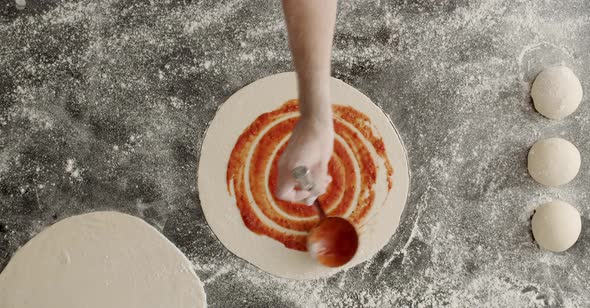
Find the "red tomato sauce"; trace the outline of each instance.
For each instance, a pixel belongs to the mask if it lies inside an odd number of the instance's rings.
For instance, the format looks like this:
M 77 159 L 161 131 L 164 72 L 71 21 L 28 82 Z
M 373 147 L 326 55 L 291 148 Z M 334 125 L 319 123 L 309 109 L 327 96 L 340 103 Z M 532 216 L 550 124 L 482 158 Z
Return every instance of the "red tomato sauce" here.
M 287 248 L 306 251 L 306 235 L 294 234 L 279 230 L 264 222 L 254 211 L 255 206 L 261 213 L 274 223 L 288 230 L 307 232 L 319 222 L 314 208 L 303 204 L 286 202 L 278 199 L 273 195 L 277 185 L 277 166 L 279 157 L 286 147 L 286 142 L 298 119 L 298 100 L 290 100 L 277 109 L 261 115 L 242 132 L 233 148 L 229 161 L 226 175 L 228 191 L 234 195 L 244 223 L 248 229 L 257 234 L 268 236 L 283 243 Z M 320 197 L 320 201 L 328 216 L 342 216 L 354 206 L 352 213 L 347 219 L 357 226 L 368 213 L 373 205 L 375 194 L 373 189 L 376 182 L 377 168 L 367 144 L 383 159 L 387 175 L 388 189 L 392 188 L 393 169 L 386 154 L 385 146 L 382 139 L 374 134 L 369 117 L 349 106 L 333 105 L 335 134 L 345 141 L 335 140 L 333 154 L 327 170 L 333 179 L 325 194 Z M 356 180 L 355 163 L 360 167 L 360 182 Z M 246 170 L 247 159 L 251 151 L 249 170 Z M 360 192 L 355 201 L 355 192 L 358 184 Z M 253 201 L 249 201 L 247 183 Z M 273 202 L 280 211 L 275 208 Z

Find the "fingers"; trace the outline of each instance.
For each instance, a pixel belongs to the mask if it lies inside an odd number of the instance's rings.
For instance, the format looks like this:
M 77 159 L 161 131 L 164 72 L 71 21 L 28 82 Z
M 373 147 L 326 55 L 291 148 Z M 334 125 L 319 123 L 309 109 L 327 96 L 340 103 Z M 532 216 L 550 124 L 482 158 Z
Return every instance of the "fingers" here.
M 332 179 L 330 176 L 325 176 L 323 180 L 322 180 L 318 183 L 316 183 L 316 187 L 310 192 L 309 196 L 305 198 L 304 203 L 308 205 L 312 205 L 319 196 L 323 195 L 326 191 L 328 186 Z
M 315 184 L 314 189 L 310 192 L 309 196 L 307 196 L 303 202 L 308 205 L 312 205 L 318 197 L 326 192 L 328 185 L 332 182 L 332 177 L 328 175 L 326 170 L 318 168 L 315 172 L 312 169 L 312 175 L 315 180 Z
M 305 200 L 310 197 L 311 193 L 312 192 L 301 190 L 297 190 L 294 188 L 290 188 L 292 189 L 285 190 L 281 192 L 277 192 L 277 197 L 282 200 L 290 202 L 300 202 L 303 200 Z
M 316 167 L 312 169 L 312 175 L 315 181 L 315 191 L 318 196 L 323 194 L 326 192 L 327 186 L 331 183 L 332 179 L 332 177 L 328 174 L 327 169 L 327 167 L 320 166 L 316 166 Z
M 285 201 L 292 202 L 300 202 L 303 200 L 307 199 L 312 194 L 308 191 L 304 191 L 292 189 L 290 190 L 285 192 L 284 191 L 282 195 L 277 195 L 278 198 Z
M 296 184 L 294 180 L 290 179 L 285 176 L 279 175 L 279 179 L 277 188 L 275 193 L 278 198 L 286 201 L 290 201 L 295 197 L 295 193 L 294 190 Z
M 299 190 L 295 190 L 295 192 L 294 197 L 292 202 L 300 202 L 303 200 L 308 199 L 311 194 L 311 192 L 309 191 Z
M 307 198 L 311 195 L 311 192 L 303 190 L 296 190 L 297 184 L 294 178 L 289 176 L 285 179 L 279 179 L 279 182 L 276 193 L 276 197 L 283 200 L 290 202 L 299 202 Z
M 307 167 L 311 165 L 311 177 L 315 183 L 312 191 L 307 191 L 298 189 L 298 184 L 296 180 L 292 175 L 292 170 L 291 166 L 283 156 L 279 161 L 279 172 L 278 185 L 275 194 L 277 198 L 290 202 L 301 202 L 310 205 L 321 195 L 325 193 L 328 186 L 331 183 L 332 179 L 328 172 L 327 163 L 305 164 L 300 161 L 294 165 Z

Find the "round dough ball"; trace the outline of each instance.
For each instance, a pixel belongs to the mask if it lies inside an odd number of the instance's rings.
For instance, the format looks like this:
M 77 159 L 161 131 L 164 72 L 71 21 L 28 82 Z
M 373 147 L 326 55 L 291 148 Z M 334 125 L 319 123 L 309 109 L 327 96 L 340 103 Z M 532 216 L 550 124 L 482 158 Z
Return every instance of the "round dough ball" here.
M 562 201 L 553 201 L 542 205 L 536 210 L 532 219 L 532 230 L 535 241 L 544 249 L 555 252 L 561 252 L 566 250 L 572 246 L 577 240 L 581 231 L 581 219 L 578 211 L 571 205 Z
M 537 141 L 530 150 L 528 156 L 528 170 L 531 177 L 541 184 L 548 186 L 557 187 L 566 184 L 575 178 L 580 168 L 581 162 L 581 157 L 579 152 L 575 145 L 568 141 L 561 138 L 550 138 Z
M 532 85 L 531 94 L 535 108 L 539 113 L 550 119 L 562 119 L 573 113 L 578 107 L 582 99 L 583 94 L 583 90 L 579 80 L 571 70 L 564 66 L 557 66 L 544 69 L 536 78 Z

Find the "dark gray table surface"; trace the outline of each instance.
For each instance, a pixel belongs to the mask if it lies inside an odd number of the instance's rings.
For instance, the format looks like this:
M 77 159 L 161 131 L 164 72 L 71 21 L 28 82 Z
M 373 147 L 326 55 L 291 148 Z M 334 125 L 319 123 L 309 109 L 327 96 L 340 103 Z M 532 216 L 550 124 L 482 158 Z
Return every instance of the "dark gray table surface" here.
M 161 231 L 189 257 L 204 284 L 210 307 L 588 307 L 590 303 L 590 207 L 589 203 L 590 111 L 587 95 L 576 113 L 562 121 L 549 121 L 535 112 L 528 94 L 531 80 L 545 66 L 562 63 L 572 67 L 590 94 L 590 1 L 452 1 L 448 0 L 344 1 L 340 2 L 333 56 L 333 75 L 363 91 L 392 118 L 408 150 L 412 177 L 411 191 L 400 228 L 383 250 L 367 262 L 330 278 L 304 282 L 275 278 L 228 252 L 209 229 L 200 208 L 196 171 L 205 130 L 220 104 L 238 89 L 262 77 L 292 69 L 279 1 L 139 1 L 29 1 L 25 10 L 17 10 L 13 1 L 4 0 L 0 4 L 0 269 L 22 244 L 47 226 L 69 216 L 96 210 L 116 210 L 141 217 Z M 573 182 L 559 189 L 543 188 L 526 174 L 526 153 L 537 139 L 561 135 L 578 146 L 583 157 L 580 173 Z M 572 203 L 581 212 L 584 227 L 578 243 L 565 253 L 545 253 L 536 246 L 529 231 L 529 217 L 536 206 L 555 197 Z

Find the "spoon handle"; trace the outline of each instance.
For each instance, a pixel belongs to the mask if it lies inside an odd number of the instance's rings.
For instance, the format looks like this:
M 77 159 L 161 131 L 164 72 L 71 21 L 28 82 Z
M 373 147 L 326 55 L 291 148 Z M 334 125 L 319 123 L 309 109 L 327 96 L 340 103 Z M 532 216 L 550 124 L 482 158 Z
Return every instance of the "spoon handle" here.
M 317 210 L 320 217 L 320 221 L 324 220 L 326 217 L 326 215 L 318 199 L 317 198 L 314 202 L 314 205 L 316 209 Z

